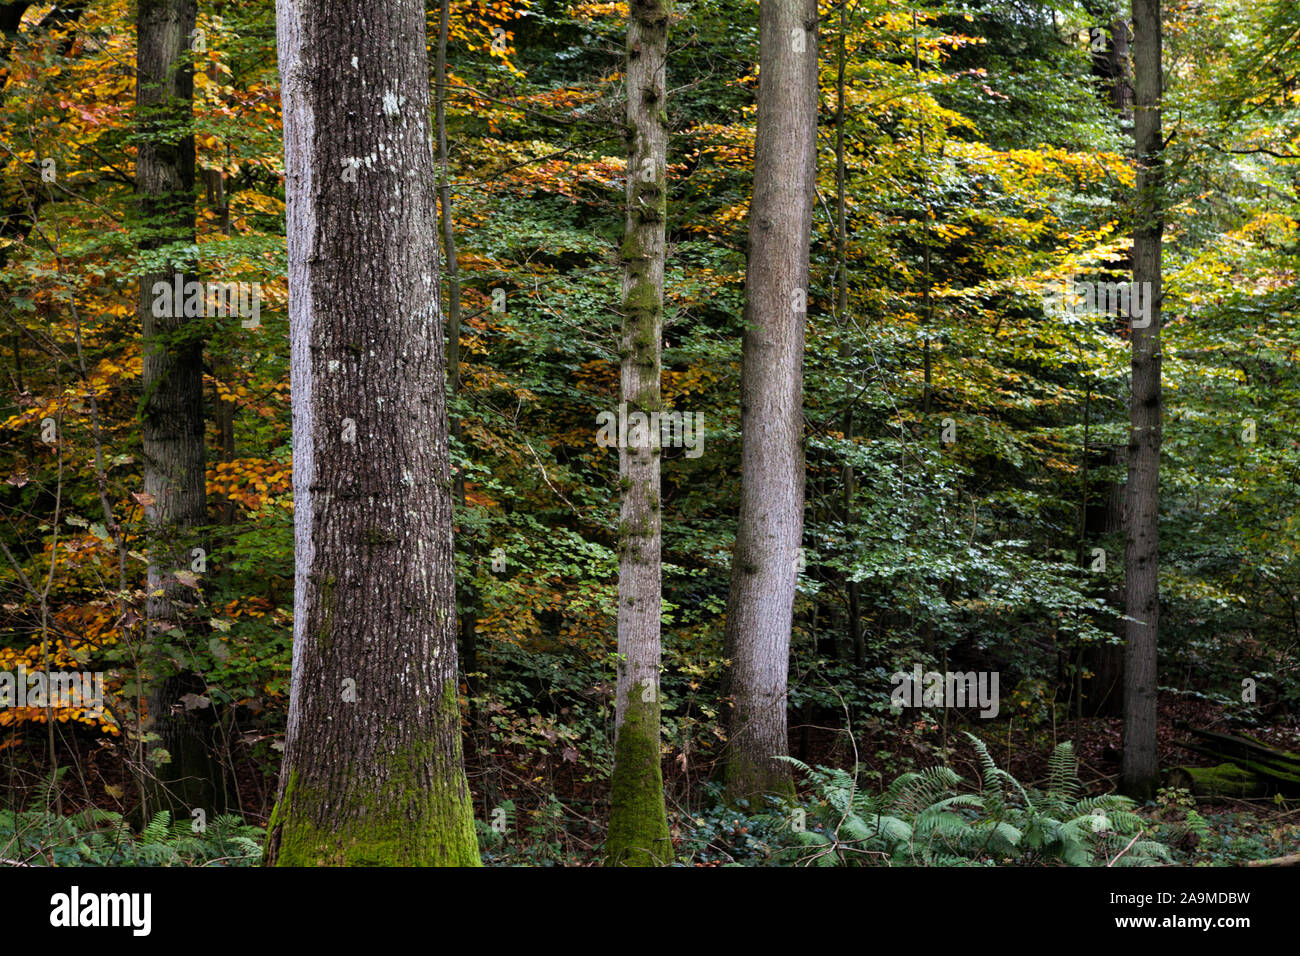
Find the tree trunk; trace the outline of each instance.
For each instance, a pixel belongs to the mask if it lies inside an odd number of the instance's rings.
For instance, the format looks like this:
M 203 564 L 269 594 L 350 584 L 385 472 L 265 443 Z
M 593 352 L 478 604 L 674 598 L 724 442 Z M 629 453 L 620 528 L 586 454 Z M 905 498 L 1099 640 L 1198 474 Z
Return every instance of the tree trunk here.
M 848 317 L 848 278 L 845 131 L 846 119 L 846 78 L 847 4 L 841 3 L 839 13 L 839 34 L 837 42 L 836 117 L 835 155 L 836 159 L 836 238 L 837 309 L 842 335 L 839 352 L 847 367 L 853 358 L 849 338 L 853 326 Z M 851 579 L 851 573 L 845 581 L 849 642 L 855 665 L 862 666 L 865 660 L 865 645 L 861 621 L 859 582 Z M 856 481 L 854 465 L 850 462 L 842 467 L 842 494 L 844 527 L 852 528 Z M 844 413 L 844 439 L 851 443 L 854 437 L 853 401 L 855 390 L 851 387 L 846 395 L 850 402 Z M 855 536 L 850 541 L 850 555 L 855 554 L 857 542 Z
M 789 767 L 773 757 L 788 754 L 787 686 L 791 624 L 802 530 L 804 487 L 802 373 L 816 151 L 817 101 L 817 9 L 815 0 L 767 0 L 760 7 L 760 64 L 753 200 L 750 211 L 741 391 L 742 488 L 725 634 L 729 694 L 733 699 L 728 721 L 727 792 L 732 800 L 793 791 Z
M 208 205 L 217 214 L 221 233 L 228 238 L 232 235 L 231 201 L 226 189 L 223 169 L 219 165 L 201 169 Z M 219 439 L 219 460 L 224 463 L 231 463 L 235 457 L 235 430 L 237 407 L 234 398 L 223 398 L 214 384 L 212 399 Z M 229 352 L 210 357 L 215 381 L 229 385 L 235 381 L 235 364 Z M 217 506 L 217 520 L 224 528 L 233 525 L 237 515 L 235 502 L 226 497 Z M 207 75 L 214 84 L 220 84 L 220 71 L 216 62 L 209 64 Z M 224 3 L 217 8 L 224 11 Z
M 440 180 L 439 192 L 448 296 L 447 327 L 447 361 L 450 393 L 454 403 L 461 390 L 461 289 L 454 224 L 446 122 L 447 67 L 446 54 L 449 35 L 450 0 L 441 0 L 439 15 L 439 36 L 437 49 L 435 119 Z M 466 548 L 466 561 L 469 571 L 464 581 L 458 583 L 458 623 L 461 665 L 469 699 L 471 757 L 477 753 L 480 722 L 477 700 L 482 692 L 478 676 L 477 631 L 477 607 L 478 595 L 473 578 L 477 555 L 471 539 Z M 464 474 L 458 470 L 454 476 L 453 489 L 455 508 L 463 515 L 466 505 Z M 453 412 L 449 418 L 449 432 L 452 440 L 458 443 L 462 434 L 460 418 Z
M 156 777 L 144 815 L 163 808 L 186 818 L 194 808 L 210 813 L 218 810 L 220 772 L 211 759 L 205 711 L 186 709 L 178 702 L 184 693 L 202 693 L 205 684 L 186 667 L 186 644 L 197 641 L 197 635 L 176 636 L 187 629 L 187 612 L 195 603 L 195 591 L 178 581 L 175 571 L 191 571 L 193 548 L 204 546 L 200 530 L 206 520 L 205 435 L 203 392 L 203 319 L 185 316 L 182 304 L 171 297 L 156 308 L 155 283 L 174 289 L 194 277 L 188 251 L 174 255 L 159 271 L 141 276 L 137 309 L 142 327 L 142 409 L 143 490 L 148 497 L 144 512 L 149 531 L 147 631 L 155 671 L 148 699 L 148 730 L 158 736 L 150 745 Z M 140 0 L 137 12 L 137 108 L 140 137 L 136 161 L 136 187 L 147 232 L 139 244 L 143 251 L 194 245 L 195 151 L 192 129 L 193 78 L 188 48 L 196 17 L 195 0 Z
M 1130 128 L 1133 121 L 1133 97 L 1132 74 L 1130 60 L 1129 24 L 1123 17 L 1116 17 L 1111 24 L 1111 41 L 1108 48 L 1108 63 L 1112 79 L 1111 94 L 1111 104 L 1120 115 L 1122 124 Z
M 1088 699 L 1079 701 L 1078 714 L 1092 716 L 1123 717 L 1123 700 L 1125 644 L 1121 642 L 1087 646 L 1079 656 L 1079 662 L 1094 673 L 1085 693 L 1082 679 L 1077 680 L 1079 691 Z M 1107 82 L 1108 101 L 1119 117 L 1122 129 L 1131 134 L 1133 119 L 1133 93 L 1128 20 L 1116 15 L 1110 23 L 1109 40 L 1104 49 L 1093 53 L 1093 74 Z M 1078 559 L 1079 566 L 1085 566 L 1089 543 L 1093 534 L 1106 535 L 1124 526 L 1124 483 L 1105 481 L 1099 489 L 1105 503 L 1100 509 L 1089 504 L 1096 493 L 1089 472 L 1094 448 L 1085 440 L 1082 468 L 1083 491 L 1081 532 Z M 1097 464 L 1118 465 L 1124 460 L 1121 446 L 1104 446 L 1107 450 L 1107 459 Z M 1107 589 L 1106 600 L 1118 603 L 1122 598 L 1117 589 Z M 1085 437 L 1088 433 L 1090 408 L 1085 406 Z M 1093 6 L 1089 12 L 1095 15 L 1103 15 Z
M 660 430 L 650 427 L 620 442 L 621 529 L 618 604 L 618 667 L 615 726 L 616 742 L 606 860 L 610 866 L 655 866 L 671 862 L 672 852 L 665 811 L 660 751 L 660 710 L 659 689 L 661 597 Z M 626 66 L 628 156 L 626 180 L 627 218 L 621 257 L 623 268 L 623 319 L 621 339 L 621 402 L 626 403 L 628 419 L 661 411 L 661 353 L 667 196 L 666 62 L 671 0 L 630 0 Z
M 290 707 L 277 805 L 270 822 L 266 862 L 281 865 L 479 865 L 471 801 L 462 759 L 458 698 L 452 524 L 443 333 L 439 305 L 436 174 L 431 138 L 424 3 L 408 0 L 278 0 L 277 23 L 285 135 L 294 445 L 296 587 Z
M 1133 277 L 1138 289 L 1149 289 L 1150 309 L 1146 320 L 1131 322 L 1132 376 L 1125 516 L 1126 528 L 1125 556 L 1127 635 L 1123 729 L 1124 743 L 1120 785 L 1125 793 L 1142 800 L 1152 797 L 1158 784 L 1156 680 L 1159 613 L 1158 570 L 1159 463 L 1162 423 L 1160 332 L 1162 284 L 1163 183 L 1160 102 L 1162 85 L 1160 0 L 1133 0 L 1134 34 L 1135 139 L 1138 168 Z

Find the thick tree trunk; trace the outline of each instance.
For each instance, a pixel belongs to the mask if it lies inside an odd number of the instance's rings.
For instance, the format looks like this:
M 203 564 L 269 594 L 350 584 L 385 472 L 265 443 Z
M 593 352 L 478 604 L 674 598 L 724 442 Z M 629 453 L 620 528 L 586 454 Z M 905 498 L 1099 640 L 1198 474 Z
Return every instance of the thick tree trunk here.
M 815 0 L 766 0 L 760 7 L 760 63 L 754 183 L 750 216 L 741 386 L 742 488 L 725 634 L 729 693 L 733 699 L 728 721 L 727 793 L 733 799 L 793 791 L 789 767 L 773 757 L 787 754 L 787 687 L 790 636 L 803 517 L 804 482 L 802 372 L 816 150 L 817 102 L 817 8 Z
M 296 582 L 291 697 L 279 796 L 268 836 L 267 862 L 282 865 L 479 865 L 470 795 L 463 767 L 457 694 L 452 522 L 442 325 L 438 299 L 437 219 L 423 3 L 408 0 L 278 0 L 277 19 L 286 154 L 294 452 Z
M 656 866 L 671 862 L 672 852 L 665 811 L 660 752 L 660 702 L 659 698 L 661 583 L 660 434 L 653 426 L 620 443 L 621 530 L 618 605 L 618 668 L 616 706 L 616 745 L 605 861 L 612 866 Z M 661 410 L 661 354 L 667 197 L 665 92 L 670 0 L 630 0 L 626 67 L 628 158 L 626 179 L 627 217 L 621 256 L 623 267 L 623 321 L 621 339 L 621 402 L 626 403 L 629 422 L 637 412 L 648 416 Z
M 147 815 L 160 808 L 186 818 L 194 808 L 210 813 L 220 808 L 219 772 L 211 759 L 205 711 L 186 710 L 178 701 L 185 692 L 203 692 L 204 683 L 184 669 L 185 646 L 197 640 L 197 634 L 179 638 L 169 632 L 187 627 L 187 612 L 195 603 L 195 591 L 178 581 L 175 571 L 191 571 L 193 548 L 204 546 L 200 530 L 206 520 L 202 318 L 185 317 L 179 301 L 156 310 L 155 282 L 171 288 L 192 278 L 192 262 L 178 254 L 163 269 L 140 277 L 138 308 L 142 331 L 142 438 L 145 515 L 149 528 L 149 553 L 147 615 L 149 645 L 155 653 L 155 681 L 148 697 L 149 730 L 157 736 L 150 753 L 167 757 L 156 765 L 150 805 L 141 809 Z M 137 13 L 137 114 L 141 133 L 136 160 L 136 185 L 146 229 L 141 249 L 193 246 L 194 238 L 195 149 L 191 127 L 193 80 L 188 48 L 196 17 L 195 0 L 140 0 Z
M 1132 372 L 1126 501 L 1126 627 L 1124 743 L 1120 786 L 1128 795 L 1145 800 L 1154 794 L 1158 779 L 1156 684 L 1159 613 L 1158 570 L 1159 463 L 1162 426 L 1160 329 L 1162 286 L 1163 182 L 1160 101 L 1162 85 L 1160 0 L 1133 0 L 1134 36 L 1135 137 L 1138 167 L 1133 282 L 1150 289 L 1149 320 L 1131 322 Z

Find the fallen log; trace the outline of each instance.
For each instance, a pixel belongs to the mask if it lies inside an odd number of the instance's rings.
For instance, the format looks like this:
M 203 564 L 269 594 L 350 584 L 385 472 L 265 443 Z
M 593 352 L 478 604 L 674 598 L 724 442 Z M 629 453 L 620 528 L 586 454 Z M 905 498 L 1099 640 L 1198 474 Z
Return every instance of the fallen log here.
M 1196 797 L 1206 799 L 1229 797 L 1238 798 L 1263 797 L 1277 791 L 1269 782 L 1232 763 L 1224 763 L 1214 767 L 1199 767 L 1185 766 L 1177 767 L 1168 772 L 1166 779 L 1167 786 L 1188 790 Z
M 1198 740 L 1180 742 L 1178 746 L 1196 753 L 1214 758 L 1224 763 L 1229 763 L 1268 784 L 1274 792 L 1290 795 L 1300 795 L 1300 755 L 1268 746 L 1257 740 L 1215 732 L 1192 729 L 1191 733 Z
M 1236 736 L 1222 733 L 1191 728 L 1192 735 L 1200 739 L 1216 744 L 1223 749 L 1236 751 L 1244 755 L 1291 765 L 1300 766 L 1300 755 L 1267 745 L 1257 739 L 1245 736 Z

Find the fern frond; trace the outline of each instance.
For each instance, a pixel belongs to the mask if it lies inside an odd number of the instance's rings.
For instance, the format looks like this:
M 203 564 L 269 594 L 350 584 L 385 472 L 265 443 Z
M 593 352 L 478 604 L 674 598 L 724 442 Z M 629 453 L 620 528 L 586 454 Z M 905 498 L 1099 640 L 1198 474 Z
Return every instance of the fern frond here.
M 1050 796 L 1067 804 L 1072 804 L 1078 801 L 1082 795 L 1082 785 L 1078 779 L 1075 755 L 1071 741 L 1062 741 L 1056 746 L 1048 762 L 1048 776 L 1047 791 Z
M 170 812 L 166 810 L 159 810 L 141 832 L 140 842 L 147 845 L 164 843 L 169 834 L 171 817 Z

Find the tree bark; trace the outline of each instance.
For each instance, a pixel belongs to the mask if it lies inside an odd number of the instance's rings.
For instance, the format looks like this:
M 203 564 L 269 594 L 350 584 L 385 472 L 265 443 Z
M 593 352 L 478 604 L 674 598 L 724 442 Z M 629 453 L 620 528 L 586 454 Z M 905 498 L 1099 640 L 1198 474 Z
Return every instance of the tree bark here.
M 1120 786 L 1128 795 L 1144 800 L 1153 796 L 1158 783 L 1156 679 L 1159 614 L 1158 569 L 1159 465 L 1162 430 L 1161 359 L 1161 256 L 1163 225 L 1163 178 L 1161 118 L 1161 0 L 1133 0 L 1134 28 L 1133 46 L 1136 156 L 1138 164 L 1133 276 L 1138 288 L 1149 288 L 1150 316 L 1143 326 L 1131 321 L 1132 375 L 1125 515 L 1126 638 L 1123 735 L 1124 741 Z
M 616 739 L 606 860 L 610 866 L 657 866 L 671 862 L 672 854 L 665 809 L 660 750 L 660 702 L 659 698 L 661 587 L 660 433 L 652 426 L 620 442 L 621 529 L 618 604 L 618 666 L 615 727 Z M 671 0 L 630 0 L 626 68 L 628 157 L 626 179 L 627 215 L 621 258 L 623 269 L 623 318 L 620 347 L 621 373 L 620 401 L 626 404 L 628 419 L 661 411 L 661 359 L 667 196 L 666 60 Z
M 269 827 L 267 863 L 282 865 L 479 865 L 471 800 L 463 765 L 457 692 L 456 618 L 443 330 L 439 306 L 436 171 L 432 146 L 424 3 L 411 0 L 278 0 L 277 25 L 285 132 L 294 448 L 296 586 L 290 707 L 278 799 Z
M 816 152 L 818 75 L 817 56 L 817 9 L 815 0 L 765 0 L 760 7 L 760 63 L 753 199 L 750 211 L 741 391 L 742 488 L 725 634 L 730 697 L 725 778 L 730 799 L 753 798 L 763 793 L 791 793 L 793 788 L 789 766 L 774 758 L 788 753 L 787 692 L 790 635 L 803 519 L 804 482 L 802 372 Z
M 220 775 L 210 755 L 206 714 L 178 704 L 183 693 L 202 693 L 205 685 L 186 667 L 185 635 L 187 611 L 194 605 L 195 591 L 178 581 L 175 572 L 192 568 L 192 548 L 204 546 L 201 529 L 206 520 L 205 433 L 203 394 L 203 319 L 184 316 L 180 301 L 155 311 L 154 283 L 163 283 L 170 289 L 193 278 L 190 252 L 175 252 L 158 271 L 141 276 L 137 308 L 142 330 L 142 425 L 143 485 L 150 557 L 147 575 L 147 634 L 155 671 L 148 697 L 148 731 L 157 735 L 148 750 L 159 759 L 144 816 L 162 808 L 187 818 L 193 808 L 210 813 L 220 809 Z M 145 228 L 141 250 L 192 248 L 195 241 L 195 150 L 192 129 L 193 76 L 188 47 L 196 16 L 195 0 L 140 0 L 137 11 L 137 120 L 141 134 L 136 157 L 136 187 Z

